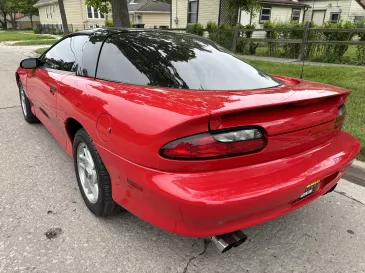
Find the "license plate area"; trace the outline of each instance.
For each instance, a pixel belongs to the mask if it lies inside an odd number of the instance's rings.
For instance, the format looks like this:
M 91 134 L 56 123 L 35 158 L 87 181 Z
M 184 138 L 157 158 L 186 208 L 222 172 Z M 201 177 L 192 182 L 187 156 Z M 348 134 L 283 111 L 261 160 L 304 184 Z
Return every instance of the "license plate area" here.
M 320 184 L 320 180 L 316 181 L 312 183 L 307 186 L 304 192 L 299 198 L 299 200 L 300 200 L 314 193 L 318 190 Z

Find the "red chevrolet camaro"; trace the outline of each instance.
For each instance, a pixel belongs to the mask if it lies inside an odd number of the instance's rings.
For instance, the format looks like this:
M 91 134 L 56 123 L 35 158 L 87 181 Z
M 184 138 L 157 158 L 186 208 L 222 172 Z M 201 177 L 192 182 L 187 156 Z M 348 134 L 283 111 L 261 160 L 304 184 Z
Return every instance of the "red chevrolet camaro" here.
M 294 210 L 333 190 L 340 178 L 359 152 L 360 144 L 354 137 L 341 130 L 346 113 L 345 102 L 350 92 L 342 88 L 279 76 L 270 76 L 239 59 L 209 40 L 192 35 L 155 30 L 100 29 L 80 32 L 66 36 L 38 58 L 25 59 L 16 73 L 24 118 L 28 123 L 41 121 L 74 160 L 75 171 L 82 196 L 88 208 L 97 216 L 108 216 L 119 205 L 143 219 L 165 230 L 182 235 L 197 237 L 224 235 L 274 218 Z

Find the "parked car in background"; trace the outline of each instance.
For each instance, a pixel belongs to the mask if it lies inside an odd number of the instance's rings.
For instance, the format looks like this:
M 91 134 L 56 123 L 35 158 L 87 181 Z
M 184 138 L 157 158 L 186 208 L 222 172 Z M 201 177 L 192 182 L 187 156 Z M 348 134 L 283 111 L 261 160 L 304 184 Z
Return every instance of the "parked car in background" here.
M 24 59 L 16 73 L 24 119 L 30 123 L 41 121 L 73 159 L 80 191 L 87 207 L 97 216 L 108 216 L 119 205 L 143 219 L 167 231 L 187 236 L 198 237 L 210 236 L 222 252 L 242 243 L 246 237 L 240 230 L 269 220 L 290 212 L 333 190 L 345 171 L 359 152 L 360 144 L 354 137 L 341 130 L 346 112 L 345 103 L 350 91 L 342 88 L 285 77 L 269 75 L 232 55 L 209 40 L 192 35 L 153 30 L 99 29 L 79 32 L 65 37 L 38 58 Z

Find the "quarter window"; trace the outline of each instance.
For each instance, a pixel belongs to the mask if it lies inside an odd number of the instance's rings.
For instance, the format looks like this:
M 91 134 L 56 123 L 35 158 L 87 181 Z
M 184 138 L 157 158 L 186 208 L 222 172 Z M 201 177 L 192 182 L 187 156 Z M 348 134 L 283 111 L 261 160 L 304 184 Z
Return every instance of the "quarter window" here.
M 261 23 L 265 22 L 270 21 L 271 15 L 271 7 L 264 7 L 261 9 L 260 18 L 260 23 Z
M 330 15 L 330 22 L 333 23 L 338 23 L 338 22 L 340 19 L 340 13 L 338 12 L 331 12 Z
M 292 21 L 299 21 L 300 19 L 301 9 L 292 9 Z
M 85 44 L 88 40 L 88 36 L 84 35 L 80 35 L 64 39 L 49 50 L 46 54 L 41 57 L 41 61 L 43 62 L 43 67 L 46 68 L 52 69 L 69 72 L 75 72 L 81 69 L 82 60 L 82 54 Z
M 198 1 L 196 0 L 188 0 L 188 23 L 196 23 L 197 21 L 197 15 Z

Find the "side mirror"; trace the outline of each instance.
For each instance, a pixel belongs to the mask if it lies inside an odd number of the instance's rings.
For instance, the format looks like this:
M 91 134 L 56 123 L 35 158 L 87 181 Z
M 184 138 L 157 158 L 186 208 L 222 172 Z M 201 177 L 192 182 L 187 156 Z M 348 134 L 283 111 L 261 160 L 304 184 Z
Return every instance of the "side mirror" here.
M 38 58 L 27 58 L 29 59 L 25 59 L 20 63 L 20 67 L 24 69 L 34 69 L 38 67 L 39 66 L 39 62 Z

